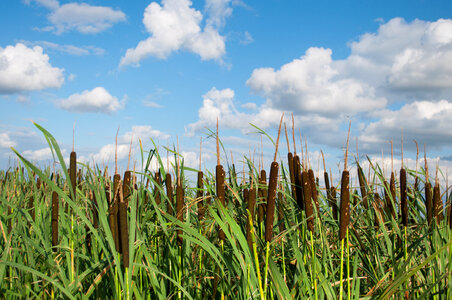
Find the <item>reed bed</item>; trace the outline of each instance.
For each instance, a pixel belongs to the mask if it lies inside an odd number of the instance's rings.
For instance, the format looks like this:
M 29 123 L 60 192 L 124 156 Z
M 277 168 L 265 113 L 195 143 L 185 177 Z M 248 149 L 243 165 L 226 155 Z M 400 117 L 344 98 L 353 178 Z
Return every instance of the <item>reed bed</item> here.
M 176 150 L 172 173 L 163 165 L 156 148 L 142 153 L 144 172 L 126 171 L 123 177 L 116 171 L 112 180 L 107 172 L 98 167 L 77 163 L 74 150 L 67 168 L 59 147 L 52 135 L 36 123 L 37 128 L 45 135 L 61 167 L 56 170 L 38 168 L 17 152 L 19 162 L 16 168 L 0 172 L 0 298 L 137 299 L 340 299 L 452 299 L 451 265 L 452 249 L 450 189 L 442 191 L 437 178 L 432 188 L 426 167 L 414 171 L 403 166 L 398 180 L 394 172 L 386 179 L 379 165 L 369 160 L 370 169 L 367 178 L 363 169 L 358 168 L 358 184 L 354 186 L 346 162 L 339 182 L 334 183 L 324 170 L 325 186 L 321 186 L 313 179 L 320 176 L 308 168 L 307 157 L 302 164 L 297 154 L 280 155 L 268 166 L 269 178 L 260 176 L 267 166 L 255 167 L 251 157 L 243 157 L 244 173 L 235 173 L 235 167 L 222 165 L 219 153 L 215 171 L 187 169 Z M 148 169 L 151 158 L 159 162 L 157 173 Z M 76 168 L 81 169 L 78 176 L 74 176 Z M 260 206 L 263 210 L 262 221 L 259 215 Z M 359 166 L 358 160 L 349 164 Z M 279 162 L 278 157 L 288 158 Z

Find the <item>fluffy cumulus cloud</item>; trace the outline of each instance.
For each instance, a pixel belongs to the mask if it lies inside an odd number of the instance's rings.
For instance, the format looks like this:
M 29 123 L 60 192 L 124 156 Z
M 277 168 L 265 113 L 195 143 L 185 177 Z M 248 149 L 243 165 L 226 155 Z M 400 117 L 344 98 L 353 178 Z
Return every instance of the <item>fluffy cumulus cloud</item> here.
M 110 7 L 100 6 L 93 6 L 86 3 L 81 3 L 73 2 L 61 5 L 57 0 L 34 0 L 34 2 L 51 10 L 48 19 L 52 25 L 43 29 L 49 31 L 53 31 L 58 34 L 60 34 L 66 31 L 75 30 L 84 34 L 94 34 L 108 29 L 116 23 L 121 22 L 126 20 L 126 15 L 120 10 L 116 10 Z M 32 2 L 32 0 L 27 0 L 26 3 Z
M 0 148 L 5 148 L 14 147 L 16 146 L 16 142 L 11 139 L 10 135 L 6 132 L 2 132 L 1 134 L 0 132 Z
M 390 100 L 399 100 L 401 95 L 409 96 L 404 100 L 434 97 L 437 101 L 445 96 L 452 97 L 452 19 L 440 19 L 434 22 L 430 22 L 418 20 L 409 23 L 400 18 L 395 18 L 386 23 L 381 25 L 376 33 L 367 33 L 361 36 L 358 41 L 351 43 L 351 55 L 345 60 L 337 63 L 342 73 L 357 77 L 361 77 L 388 94 Z
M 105 30 L 113 26 L 113 24 L 126 20 L 126 16 L 121 10 L 115 10 L 110 7 L 98 6 L 92 6 L 85 3 L 69 3 L 58 7 L 54 12 L 49 15 L 49 20 L 55 27 L 57 33 L 61 33 L 70 30 L 76 30 L 85 34 L 97 33 Z
M 123 108 L 125 100 L 120 101 L 115 97 L 110 94 L 105 88 L 101 87 L 97 87 L 92 90 L 86 90 L 79 94 L 77 93 L 70 96 L 66 99 L 61 100 L 56 104 L 63 109 L 70 111 L 82 113 L 90 112 L 95 113 L 102 113 L 109 114 Z
M 152 56 L 162 59 L 168 57 L 171 53 L 180 49 L 192 52 L 199 55 L 203 60 L 220 59 L 225 53 L 225 37 L 220 35 L 218 28 L 223 24 L 226 17 L 230 15 L 228 1 L 207 1 L 207 9 L 212 15 L 207 21 L 203 29 L 200 22 L 204 19 L 202 13 L 192 7 L 192 2 L 188 0 L 163 0 L 161 5 L 153 1 L 145 10 L 143 20 L 144 26 L 151 36 L 145 40 L 139 42 L 136 48 L 128 49 L 125 55 L 121 60 L 120 65 L 138 65 L 140 61 L 147 57 Z
M 150 138 L 157 142 L 161 140 L 165 140 L 169 138 L 169 135 L 158 130 L 149 125 L 138 125 L 132 126 L 131 130 L 118 137 L 117 149 L 114 143 L 108 144 L 101 147 L 98 152 L 87 155 L 80 158 L 82 161 L 99 163 L 100 164 L 109 164 L 115 161 L 115 150 L 116 148 L 118 161 L 123 161 L 128 159 L 130 152 L 132 161 L 140 150 L 140 141 L 141 141 L 145 150 L 149 149 L 146 147 L 151 145 Z
M 26 158 L 33 161 L 40 161 L 49 160 L 53 158 L 52 153 L 50 148 L 46 147 L 47 148 L 43 148 L 35 150 L 26 150 L 22 152 L 22 155 Z M 63 148 L 63 153 L 65 153 L 65 151 Z
M 20 42 L 14 46 L 11 45 L 4 48 L 0 48 L 0 94 L 7 94 L 30 91 L 40 90 L 50 88 L 58 88 L 64 83 L 64 70 L 59 68 L 54 67 L 50 64 L 48 55 L 44 54 L 42 48 L 38 46 L 29 48 Z
M 373 88 L 357 78 L 349 77 L 344 78 L 339 76 L 339 72 L 335 67 L 331 58 L 332 50 L 320 48 L 309 48 L 302 57 L 284 65 L 278 71 L 271 68 L 263 68 L 255 69 L 246 83 L 254 92 L 267 98 L 268 105 L 277 109 L 290 110 L 297 114 L 318 114 L 328 116 L 337 116 L 338 114 L 349 115 L 385 107 L 386 100 L 376 96 Z
M 400 140 L 402 128 L 404 139 L 411 142 L 414 138 L 420 143 L 424 143 L 430 146 L 440 147 L 449 146 L 452 139 L 452 132 L 448 129 L 450 126 L 450 119 L 452 115 L 452 101 L 442 100 L 437 102 L 427 101 L 417 101 L 412 103 L 406 104 L 398 110 L 390 110 L 388 109 L 374 113 L 377 120 L 368 124 L 364 129 L 361 135 L 360 140 L 370 146 L 377 144 L 381 144 L 391 139 Z
M 229 129 L 240 129 L 244 134 L 257 131 L 249 124 L 255 125 L 264 130 L 277 127 L 284 110 L 270 106 L 267 102 L 262 105 L 252 105 L 250 110 L 250 102 L 240 106 L 235 99 L 235 94 L 233 90 L 228 88 L 219 90 L 214 87 L 203 96 L 203 103 L 198 112 L 198 121 L 189 124 L 185 127 L 185 131 L 188 136 L 192 136 L 199 132 L 203 132 L 207 128 L 213 129 L 216 125 L 217 117 L 220 128 Z M 295 117 L 295 125 L 303 130 L 303 136 L 311 132 L 321 132 L 323 135 L 312 135 L 312 141 L 336 145 L 337 143 L 342 142 L 345 135 L 338 134 L 338 130 L 341 120 L 324 116 L 317 114 L 304 114 Z M 284 122 L 291 124 L 290 116 L 286 114 Z M 244 111 L 237 108 L 242 106 Z
M 249 126 L 248 122 L 259 124 L 264 128 L 278 125 L 278 116 L 284 111 L 294 112 L 296 124 L 301 125 L 305 135 L 313 136 L 314 142 L 327 143 L 332 146 L 342 145 L 345 135 L 340 126 L 352 119 L 356 126 L 356 133 L 369 149 L 375 149 L 376 143 L 381 143 L 400 136 L 402 128 L 406 139 L 416 139 L 437 148 L 448 147 L 451 136 L 447 132 L 447 119 L 451 117 L 452 84 L 452 20 L 440 19 L 434 22 L 429 22 L 418 20 L 407 22 L 398 17 L 380 25 L 378 31 L 364 34 L 350 44 L 351 54 L 346 59 L 334 60 L 330 49 L 311 47 L 300 57 L 288 62 L 277 69 L 266 67 L 255 69 L 247 81 L 248 86 L 252 92 L 265 98 L 264 105 L 254 105 L 254 111 L 241 110 L 251 107 L 247 105 L 240 110 L 235 106 L 234 95 L 231 90 L 212 90 L 204 96 L 203 103 L 198 113 L 199 120 L 187 126 L 187 132 L 193 133 L 205 127 L 214 127 L 214 120 L 218 117 L 225 127 L 242 128 Z

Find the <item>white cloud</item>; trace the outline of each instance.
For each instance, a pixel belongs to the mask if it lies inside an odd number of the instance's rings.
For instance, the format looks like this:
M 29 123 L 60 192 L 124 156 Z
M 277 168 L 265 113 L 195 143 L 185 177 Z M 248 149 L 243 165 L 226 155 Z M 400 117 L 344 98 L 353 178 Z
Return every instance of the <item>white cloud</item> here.
M 398 110 L 390 110 L 388 109 L 376 112 L 373 115 L 378 118 L 376 122 L 372 122 L 365 127 L 361 135 L 360 140 L 365 143 L 369 143 L 368 147 L 374 147 L 375 144 L 381 144 L 392 139 L 399 140 L 401 135 L 402 128 L 403 130 L 404 139 L 411 142 L 414 138 L 421 144 L 425 143 L 430 146 L 439 147 L 449 146 L 452 139 L 452 133 L 448 129 L 450 126 L 450 118 L 452 115 L 452 101 L 442 100 L 437 102 L 427 101 L 418 101 L 404 105 Z
M 195 133 L 207 128 L 214 129 L 218 117 L 219 124 L 222 128 L 239 129 L 246 133 L 251 130 L 255 130 L 248 124 L 251 123 L 263 129 L 266 129 L 273 125 L 278 124 L 283 111 L 281 111 L 264 105 L 259 107 L 256 112 L 250 114 L 239 111 L 236 107 L 236 103 L 234 98 L 235 94 L 233 90 L 229 88 L 219 90 L 214 87 L 203 96 L 203 105 L 198 111 L 198 121 L 190 124 L 185 127 L 186 134 L 192 137 Z
M 55 32 L 59 34 L 71 30 L 75 30 L 85 34 L 94 34 L 108 29 L 116 23 L 121 22 L 126 20 L 126 16 L 121 10 L 115 10 L 110 7 L 100 6 L 92 6 L 85 3 L 69 3 L 60 6 L 51 13 L 48 18 L 55 28 Z
M 105 88 L 101 87 L 97 87 L 90 91 L 86 90 L 79 94 L 77 93 L 70 96 L 66 99 L 60 101 L 57 105 L 65 110 L 83 113 L 87 112 L 100 113 L 104 113 L 109 114 L 114 112 L 124 107 L 124 100 L 120 101 L 115 97 L 110 94 Z
M 118 161 L 127 161 L 130 150 L 131 156 L 131 162 L 140 151 L 139 141 L 141 140 L 144 150 L 148 150 L 147 146 L 151 145 L 150 138 L 157 142 L 157 140 L 165 140 L 169 138 L 169 135 L 153 128 L 149 125 L 134 125 L 131 130 L 120 136 L 118 136 L 117 155 Z M 114 163 L 115 157 L 115 145 L 113 142 L 112 144 L 108 144 L 101 147 L 98 152 L 81 157 L 80 160 L 92 163 L 93 159 L 95 163 L 104 164 Z M 130 144 L 132 140 L 132 146 Z
M 120 142 L 125 143 L 130 143 L 130 142 L 133 136 L 133 142 L 134 144 L 138 144 L 140 138 L 143 143 L 149 142 L 150 139 L 156 140 L 157 139 L 168 139 L 169 135 L 162 132 L 158 130 L 152 128 L 152 126 L 148 125 L 134 125 L 136 126 L 132 126 L 132 130 L 126 133 L 118 139 Z
M 445 96 L 452 97 L 452 19 L 440 19 L 435 22 L 430 22 L 418 20 L 408 23 L 399 17 L 379 26 L 378 33 L 367 33 L 361 36 L 359 40 L 350 44 L 352 53 L 346 60 L 338 62 L 338 67 L 343 74 L 363 79 L 387 93 L 392 92 L 397 94 L 389 96 L 389 100 L 400 101 L 400 94 L 410 96 L 404 100 L 434 97 L 437 101 Z
M 187 50 L 199 55 L 203 60 L 216 59 L 220 59 L 225 53 L 225 38 L 220 35 L 214 24 L 221 23 L 224 17 L 220 14 L 216 17 L 202 29 L 200 25 L 203 18 L 201 12 L 191 7 L 193 2 L 186 0 L 163 0 L 161 5 L 153 1 L 145 10 L 143 20 L 146 30 L 152 35 L 145 40 L 139 42 L 136 48 L 128 49 L 124 57 L 121 58 L 120 66 L 132 64 L 139 65 L 139 62 L 147 57 L 152 56 L 162 59 L 167 58 L 171 53 L 180 49 Z M 211 11 L 217 11 L 217 7 L 213 4 Z
M 0 48 L 0 94 L 7 94 L 28 91 L 40 90 L 48 88 L 59 88 L 64 82 L 63 69 L 50 66 L 48 55 L 44 54 L 42 48 L 38 46 L 31 48 L 26 47 L 23 43 L 19 43 L 14 46 L 10 45 L 5 48 Z
M 290 110 L 297 114 L 320 114 L 326 116 L 336 117 L 340 115 L 349 115 L 384 107 L 386 102 L 385 98 L 377 97 L 372 87 L 356 78 L 339 78 L 339 71 L 335 68 L 331 56 L 331 49 L 315 48 L 309 48 L 304 56 L 284 65 L 278 71 L 271 68 L 263 68 L 255 69 L 246 84 L 255 92 L 267 98 L 268 105 L 276 109 Z
M 52 153 L 50 149 L 50 148 L 47 147 L 45 148 L 34 150 L 26 150 L 22 152 L 22 155 L 26 158 L 33 161 L 40 161 L 52 159 Z
M 232 0 L 206 0 L 205 8 L 209 16 L 206 22 L 207 24 L 217 28 L 223 27 L 225 24 L 226 18 L 231 17 L 233 9 L 230 5 Z
M 160 108 L 163 106 L 155 102 L 147 100 L 144 100 L 143 103 L 144 106 L 154 108 Z
M 81 47 L 67 44 L 63 45 L 51 42 L 45 41 L 37 41 L 33 42 L 27 41 L 22 41 L 20 42 L 28 46 L 39 46 L 45 49 L 49 49 L 65 53 L 72 55 L 80 56 L 91 55 L 102 55 L 106 53 L 104 49 L 92 46 L 83 46 Z
M 53 10 L 58 9 L 59 5 L 59 2 L 56 0 L 26 0 L 24 1 L 26 4 L 30 4 L 32 1 L 38 3 L 38 4 L 43 6 L 49 9 Z
M 0 148 L 3 148 L 16 147 L 17 143 L 11 139 L 10 135 L 8 133 L 4 132 L 2 133 L 0 133 Z

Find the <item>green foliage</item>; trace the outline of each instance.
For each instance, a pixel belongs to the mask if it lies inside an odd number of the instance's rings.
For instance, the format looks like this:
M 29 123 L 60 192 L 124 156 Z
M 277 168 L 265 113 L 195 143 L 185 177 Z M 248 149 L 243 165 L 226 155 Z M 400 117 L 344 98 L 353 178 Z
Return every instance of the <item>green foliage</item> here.
M 75 197 L 69 193 L 72 189 L 64 159 L 56 141 L 48 131 L 36 124 L 37 128 L 43 133 L 59 164 L 59 178 L 48 169 L 38 168 L 16 151 L 20 161 L 16 169 L 0 173 L 0 299 L 28 298 L 115 299 L 263 299 L 338 299 L 343 285 L 343 297 L 349 299 L 405 299 L 406 294 L 411 299 L 443 299 L 452 297 L 451 268 L 452 255 L 451 244 L 452 233 L 446 219 L 437 225 L 427 226 L 424 193 L 417 191 L 409 194 L 409 215 L 414 222 L 406 228 L 385 209 L 381 209 L 382 222 L 376 222 L 376 209 L 381 206 L 372 190 L 384 194 L 384 177 L 378 165 L 371 164 L 373 177 L 367 179 L 366 187 L 369 206 L 365 209 L 359 196 L 351 193 L 350 223 L 345 247 L 341 249 L 338 220 L 334 219 L 324 189 L 318 187 L 320 211 L 315 211 L 315 231 L 308 231 L 304 211 L 299 209 L 286 176 L 280 176 L 281 187 L 277 192 L 283 194 L 277 205 L 283 208 L 282 218 L 275 218 L 273 239 L 270 243 L 265 242 L 262 226 L 255 221 L 252 227 L 252 248 L 248 245 L 246 229 L 252 212 L 248 211 L 242 192 L 250 183 L 227 185 L 225 208 L 215 197 L 215 175 L 208 171 L 204 181 L 204 198 L 196 198 L 196 187 L 191 187 L 183 173 L 197 171 L 181 166 L 181 178 L 185 193 L 182 221 L 167 212 L 168 200 L 175 206 L 175 195 L 166 195 L 164 184 L 158 185 L 149 169 L 152 156 L 157 157 L 161 174 L 167 172 L 157 151 L 141 152 L 144 169 L 132 190 L 127 211 L 129 267 L 125 269 L 122 256 L 116 249 L 114 236 L 110 228 L 109 211 L 114 193 L 112 180 L 96 166 L 82 165 L 82 180 L 78 183 Z M 60 198 L 59 212 L 59 245 L 52 249 L 51 196 L 54 190 Z M 250 174 L 257 178 L 258 171 L 249 158 L 245 158 L 248 173 L 242 176 L 248 181 Z M 203 201 L 207 209 L 203 220 L 197 220 L 197 201 Z M 425 174 L 407 170 L 412 179 Z M 221 230 L 225 233 L 225 240 L 221 242 L 217 233 Z M 268 187 L 254 181 L 254 186 L 264 189 Z M 182 243 L 178 244 L 177 233 L 181 230 Z M 155 192 L 161 193 L 160 202 L 156 202 Z M 281 174 L 288 174 L 282 163 Z M 265 203 L 265 199 L 257 199 L 257 204 Z M 43 183 L 38 188 L 36 177 Z M 397 199 L 390 199 L 397 208 Z M 180 155 L 172 150 L 176 160 Z M 98 215 L 98 226 L 93 225 Z M 97 201 L 91 201 L 90 192 Z M 345 255 L 341 262 L 341 250 Z M 280 224 L 285 226 L 280 232 Z

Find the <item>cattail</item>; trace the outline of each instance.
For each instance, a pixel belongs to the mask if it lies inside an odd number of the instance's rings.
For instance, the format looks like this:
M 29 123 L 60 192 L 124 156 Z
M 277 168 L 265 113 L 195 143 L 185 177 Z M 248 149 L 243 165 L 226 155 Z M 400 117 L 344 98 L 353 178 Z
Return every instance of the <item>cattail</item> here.
M 307 221 L 307 227 L 309 231 L 313 232 L 314 228 L 313 211 L 312 197 L 311 186 L 309 178 L 309 175 L 307 171 L 303 171 L 301 175 L 302 180 L 304 204 Z
M 167 207 L 167 212 L 169 215 L 173 215 L 173 191 L 171 175 L 170 173 L 166 173 L 165 183 L 168 200 Z
M 270 242 L 272 238 L 272 235 L 274 219 L 276 199 L 276 193 L 279 167 L 278 163 L 274 161 L 271 165 L 269 183 L 267 199 L 266 225 L 265 238 L 266 242 Z
M 28 206 L 29 211 L 33 221 L 35 221 L 35 216 L 34 201 L 34 197 L 32 194 L 29 199 Z
M 425 183 L 424 190 L 425 188 L 425 198 L 426 204 L 425 202 L 427 214 L 427 220 L 429 227 L 432 223 L 433 215 L 433 208 L 432 189 L 430 182 L 427 180 Z
M 317 186 L 313 170 L 309 168 L 308 173 L 309 178 L 310 182 L 311 192 L 311 197 L 314 202 L 316 206 L 317 213 L 320 214 L 320 210 L 318 198 L 318 193 Z
M 300 209 L 303 210 L 305 205 L 304 204 L 303 188 L 302 177 L 302 168 L 300 162 L 299 156 L 295 155 L 294 157 L 293 164 L 294 173 L 295 193 L 296 197 L 295 198 Z
M 124 267 L 127 268 L 129 267 L 129 239 L 128 226 L 127 207 L 127 203 L 124 201 L 120 201 L 119 204 L 119 228 L 121 245 L 122 255 L 122 259 Z
M 247 236 L 247 241 L 250 249 L 252 249 L 252 243 L 251 228 L 251 224 L 254 224 L 254 213 L 256 201 L 256 192 L 253 186 L 250 187 L 248 194 L 248 201 L 247 210 L 250 212 L 251 220 L 252 221 L 248 220 L 248 216 L 247 215 L 247 220 L 246 224 L 247 224 L 246 228 Z
M 406 171 L 403 167 L 403 164 L 402 167 L 400 171 L 400 191 L 401 205 L 402 223 L 405 227 L 408 226 L 408 215 L 407 194 L 407 186 Z
M 349 171 L 345 169 L 342 173 L 341 183 L 341 187 L 340 220 L 340 240 L 344 239 L 345 238 L 347 229 L 350 222 L 350 204 L 349 181 Z
M 180 181 L 181 180 L 177 180 L 176 189 L 176 209 L 177 219 L 181 222 L 183 222 L 183 215 L 184 201 L 184 197 L 182 185 Z M 181 246 L 183 241 L 182 236 L 182 231 L 180 228 L 177 233 L 179 246 Z
M 202 171 L 198 171 L 197 176 L 197 193 L 196 197 L 198 202 L 198 220 L 201 221 L 204 217 L 203 197 L 203 173 Z
M 131 171 L 127 170 L 124 174 L 123 189 L 123 194 L 124 202 L 128 205 L 130 199 L 131 193 Z
M 332 204 L 333 214 L 333 218 L 337 221 L 339 220 L 338 215 L 338 209 L 336 197 L 336 187 L 334 186 L 331 187 L 330 197 L 330 201 Z
M 342 173 L 341 184 L 341 190 L 340 213 L 340 233 L 339 237 L 341 241 L 344 239 L 346 235 L 350 221 L 350 202 L 349 179 L 349 171 L 347 170 L 348 152 L 349 139 L 351 123 L 350 121 L 346 146 L 346 149 L 344 157 L 344 169 Z
M 452 193 L 450 193 L 450 191 L 448 195 L 448 190 L 451 188 L 447 185 L 446 190 L 446 197 L 449 208 L 448 211 L 448 223 L 451 230 L 452 228 L 452 198 L 451 200 Z
M 55 247 L 58 245 L 58 223 L 59 199 L 57 191 L 53 191 L 52 194 L 52 204 L 51 219 L 52 239 L 52 243 L 53 251 L 57 251 Z
M 158 172 L 155 172 L 155 176 L 154 178 L 155 182 L 154 189 L 154 198 L 157 205 L 158 206 L 160 205 L 161 201 L 160 186 L 161 188 L 161 180 L 160 171 L 156 171 Z
M 113 195 L 112 205 L 110 208 L 109 220 L 110 222 L 110 227 L 113 237 L 115 244 L 115 248 L 120 254 L 121 252 L 121 245 L 119 237 L 118 217 L 119 205 L 119 198 L 120 184 L 121 180 L 119 174 L 115 174 L 113 178 Z
M 378 192 L 374 193 L 374 200 L 372 203 L 375 213 L 375 226 L 377 226 L 378 228 L 379 225 L 384 223 L 384 222 L 381 210 L 381 203 L 382 201 L 380 197 Z
M 267 187 L 266 176 L 266 172 L 263 168 L 260 173 L 259 182 L 258 193 L 259 201 L 261 202 L 258 206 L 258 221 L 260 225 L 264 220 L 264 217 L 266 204 L 267 192 Z
M 222 165 L 217 165 L 216 168 L 216 191 L 217 197 L 222 206 L 225 207 L 225 187 L 224 183 L 225 173 L 224 169 Z M 219 233 L 219 237 L 222 241 L 223 240 L 225 239 L 225 235 L 223 231 L 223 230 L 220 229 Z
M 70 154 L 70 160 L 69 175 L 71 183 L 72 189 L 71 199 L 75 202 L 76 198 L 76 176 L 77 178 L 76 169 L 76 152 L 74 151 L 73 150 Z
M 443 214 L 443 206 L 440 194 L 440 186 L 438 180 L 436 180 L 435 185 L 433 189 L 433 202 L 434 212 L 434 216 L 438 225 L 440 224 L 444 217 Z

